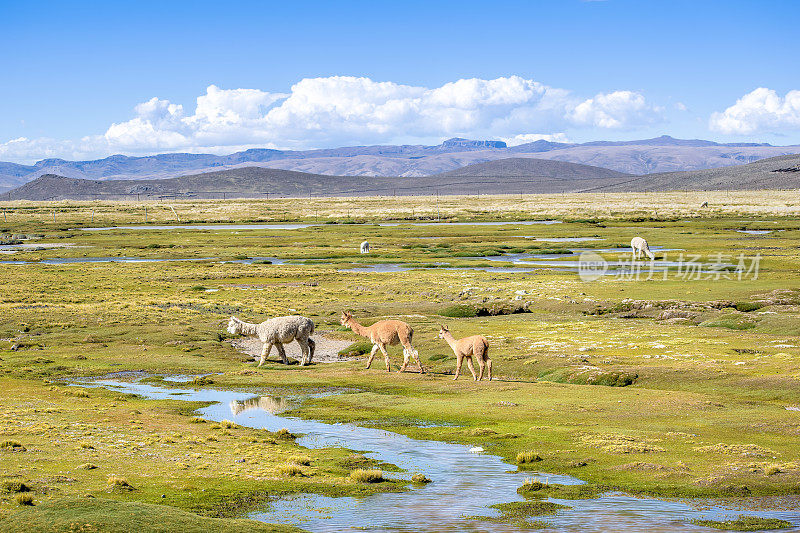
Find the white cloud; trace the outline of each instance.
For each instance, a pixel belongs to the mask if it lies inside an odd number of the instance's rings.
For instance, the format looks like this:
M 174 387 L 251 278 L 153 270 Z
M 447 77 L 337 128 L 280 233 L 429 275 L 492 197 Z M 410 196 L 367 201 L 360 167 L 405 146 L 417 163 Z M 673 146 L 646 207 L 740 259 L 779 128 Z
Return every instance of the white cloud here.
M 461 79 L 433 88 L 376 81 L 362 77 L 333 76 L 303 79 L 292 86 L 288 94 L 267 92 L 256 89 L 222 89 L 212 84 L 197 100 L 192 114 L 181 105 L 155 97 L 134 107 L 135 115 L 130 120 L 111 124 L 104 135 L 89 136 L 79 140 L 17 139 L 0 145 L 0 159 L 29 161 L 46 157 L 84 158 L 105 156 L 113 153 L 140 154 L 173 151 L 224 153 L 248 147 L 262 146 L 298 149 L 363 144 L 410 142 L 430 142 L 452 136 L 479 138 L 543 138 L 564 139 L 562 131 L 573 128 L 628 129 L 651 123 L 660 118 L 660 109 L 649 104 L 641 94 L 629 91 L 618 91 L 583 100 L 564 89 L 555 88 L 517 76 L 492 79 Z
M 775 91 L 764 87 L 758 88 L 738 99 L 736 103 L 723 111 L 713 113 L 710 118 L 709 126 L 711 130 L 727 134 L 738 134 L 745 135 L 760 132 L 774 132 L 787 129 L 800 129 L 800 90 L 791 90 L 783 98 Z
M 552 142 L 565 143 L 570 142 L 565 133 L 561 132 L 560 133 L 548 134 L 519 134 L 512 137 L 504 137 L 499 139 L 507 143 L 508 146 L 516 146 L 541 140 Z
M 641 94 L 630 91 L 615 91 L 607 94 L 599 94 L 578 104 L 570 113 L 570 117 L 578 124 L 610 129 L 628 128 L 632 125 L 645 125 L 656 121 L 661 110 L 648 105 Z

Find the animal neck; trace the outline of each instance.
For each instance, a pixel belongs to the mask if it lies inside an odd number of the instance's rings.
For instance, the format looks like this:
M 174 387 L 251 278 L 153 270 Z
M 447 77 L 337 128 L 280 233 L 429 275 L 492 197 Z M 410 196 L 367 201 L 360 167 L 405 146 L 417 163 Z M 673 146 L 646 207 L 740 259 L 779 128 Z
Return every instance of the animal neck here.
M 456 341 L 452 334 L 448 331 L 446 331 L 443 335 L 443 339 L 452 347 L 454 346 Z
M 355 319 L 351 317 L 348 321 L 347 324 L 355 334 L 365 337 L 369 337 L 369 332 L 367 328 L 358 323 Z
M 237 323 L 240 334 L 248 336 L 257 336 L 257 324 L 242 321 L 238 321 Z

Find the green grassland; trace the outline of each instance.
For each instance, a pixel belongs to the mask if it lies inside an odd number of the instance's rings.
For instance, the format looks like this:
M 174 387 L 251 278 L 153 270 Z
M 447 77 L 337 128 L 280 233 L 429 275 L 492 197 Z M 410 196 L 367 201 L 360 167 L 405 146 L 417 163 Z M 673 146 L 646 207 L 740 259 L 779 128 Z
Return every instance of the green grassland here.
M 34 261 L 50 258 L 119 257 L 199 259 L 191 262 L 0 265 L 0 482 L 22 482 L 36 505 L 18 505 L 18 484 L 0 485 L 0 515 L 12 522 L 88 516 L 87 500 L 128 521 L 152 505 L 190 531 L 198 515 L 229 521 L 281 494 L 304 492 L 349 496 L 404 488 L 403 482 L 358 483 L 349 476 L 356 468 L 349 449 L 303 450 L 291 438 L 261 430 L 197 421 L 192 411 L 201 405 L 167 400 L 152 401 L 99 389 L 68 387 L 69 378 L 130 371 L 164 374 L 214 374 L 204 387 L 262 391 L 317 391 L 322 387 L 343 387 L 344 393 L 305 401 L 293 415 L 374 425 L 414 437 L 480 445 L 514 463 L 519 453 L 542 460 L 519 464 L 521 469 L 571 474 L 589 482 L 588 493 L 610 489 L 668 497 L 756 496 L 800 493 L 800 413 L 786 407 L 800 407 L 800 224 L 784 192 L 713 196 L 709 212 L 699 212 L 702 193 L 675 195 L 655 208 L 657 197 L 582 195 L 440 201 L 446 220 L 563 219 L 564 224 L 488 226 L 377 226 L 383 220 L 431 219 L 432 198 L 289 201 L 236 201 L 175 204 L 183 222 L 324 221 L 329 223 L 296 230 L 149 230 L 81 231 L 93 209 L 96 225 L 142 223 L 141 205 L 100 203 L 8 204 L 1 235 L 41 234 L 32 242 L 70 245 L 15 253 L 0 259 Z M 251 322 L 295 312 L 314 318 L 318 332 L 356 343 L 360 339 L 337 324 L 343 308 L 368 324 L 382 317 L 399 317 L 414 326 L 414 343 L 429 374 L 385 372 L 382 362 L 367 372 L 364 357 L 303 367 L 270 361 L 260 369 L 232 346 L 224 325 L 231 313 Z M 449 269 L 445 267 L 511 266 L 485 258 L 505 253 L 550 253 L 572 247 L 601 249 L 626 245 L 635 234 L 673 251 L 655 253 L 675 261 L 682 252 L 711 261 L 715 254 L 761 256 L 758 279 L 741 279 L 727 270 L 717 279 L 684 279 L 674 271 L 638 281 L 610 276 L 586 284 L 573 272 L 545 270 L 519 274 Z M 436 335 L 442 322 L 458 337 L 481 333 L 489 339 L 496 380 L 473 383 L 468 374 L 453 382 L 454 354 Z M 339 269 L 374 263 L 403 263 L 419 267 L 404 273 L 351 273 Z M 250 257 L 276 257 L 290 261 L 285 265 L 222 263 Z M 549 243 L 528 237 L 599 237 L 582 243 Z M 148 222 L 164 223 L 174 214 L 151 206 Z M 232 522 L 224 527 L 259 530 L 267 526 Z M 284 469 L 297 455 L 307 456 L 309 464 Z M 747 235 L 740 229 L 770 229 L 770 235 Z M 369 240 L 373 253 L 358 254 L 360 241 Z M 397 347 L 390 349 L 395 369 L 402 358 Z

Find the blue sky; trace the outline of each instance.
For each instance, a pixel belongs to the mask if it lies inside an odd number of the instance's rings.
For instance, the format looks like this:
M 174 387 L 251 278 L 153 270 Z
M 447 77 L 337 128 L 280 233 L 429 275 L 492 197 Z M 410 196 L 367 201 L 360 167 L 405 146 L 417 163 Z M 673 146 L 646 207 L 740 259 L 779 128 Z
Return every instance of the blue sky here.
M 452 135 L 506 139 L 516 143 L 541 137 L 574 141 L 641 138 L 665 134 L 679 137 L 800 144 L 800 46 L 794 30 L 800 17 L 800 1 L 728 1 L 564 0 L 511 2 L 339 2 L 10 2 L 0 1 L 0 160 L 29 162 L 46 157 L 101 157 L 110 153 L 140 154 L 167 151 L 208 151 L 223 153 L 251 146 L 294 148 L 406 142 L 437 142 Z

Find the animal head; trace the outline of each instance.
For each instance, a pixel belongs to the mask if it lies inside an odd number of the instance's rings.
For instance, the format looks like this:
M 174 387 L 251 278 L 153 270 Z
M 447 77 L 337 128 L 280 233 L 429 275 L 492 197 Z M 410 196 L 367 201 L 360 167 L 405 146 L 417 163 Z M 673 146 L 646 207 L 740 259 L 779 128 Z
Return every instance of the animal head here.
M 240 321 L 235 316 L 231 316 L 227 328 L 228 334 L 235 335 L 239 333 L 239 329 Z
M 340 319 L 340 324 L 344 326 L 347 326 L 349 321 L 353 318 L 352 314 L 346 311 L 343 311 L 341 316 Z
M 445 325 L 440 325 L 440 330 L 438 336 L 441 339 L 445 337 L 445 336 L 449 331 L 448 327 Z

